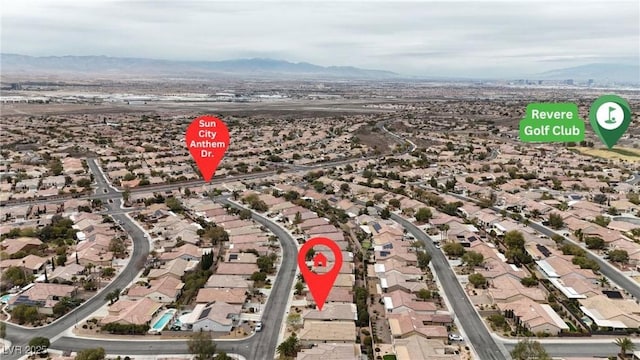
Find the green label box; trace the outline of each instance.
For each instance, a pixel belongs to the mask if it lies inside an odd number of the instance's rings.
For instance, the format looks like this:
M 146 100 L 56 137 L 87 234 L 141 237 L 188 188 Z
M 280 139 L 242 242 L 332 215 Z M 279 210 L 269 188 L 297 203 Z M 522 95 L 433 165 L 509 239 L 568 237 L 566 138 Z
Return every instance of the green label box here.
M 579 116 L 577 105 L 573 103 L 532 103 L 527 106 L 525 118 L 520 121 L 519 130 L 519 135 L 522 142 L 579 142 L 584 140 L 585 132 L 585 125 L 583 121 Z

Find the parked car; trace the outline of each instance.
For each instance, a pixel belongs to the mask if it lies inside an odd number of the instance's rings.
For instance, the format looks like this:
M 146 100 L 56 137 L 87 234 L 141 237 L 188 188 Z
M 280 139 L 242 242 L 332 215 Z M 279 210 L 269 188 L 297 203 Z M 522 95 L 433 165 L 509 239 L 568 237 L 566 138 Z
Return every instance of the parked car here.
M 263 326 L 262 322 L 257 322 L 255 327 L 255 331 L 258 332 L 260 332 L 262 330 Z
M 462 341 L 464 340 L 463 337 L 457 334 L 449 334 L 448 337 L 450 341 Z

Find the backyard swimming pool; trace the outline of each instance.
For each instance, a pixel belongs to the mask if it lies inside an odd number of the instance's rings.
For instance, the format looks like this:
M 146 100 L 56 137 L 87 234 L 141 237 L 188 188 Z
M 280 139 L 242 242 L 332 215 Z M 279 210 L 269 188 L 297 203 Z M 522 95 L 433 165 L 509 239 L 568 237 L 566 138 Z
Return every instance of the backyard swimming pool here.
M 9 300 L 12 295 L 11 294 L 7 294 L 0 297 L 0 303 L 5 304 L 7 304 Z
M 152 327 L 152 330 L 157 332 L 158 331 L 162 331 L 167 324 L 173 317 L 176 311 L 175 309 L 169 309 L 160 317 Z

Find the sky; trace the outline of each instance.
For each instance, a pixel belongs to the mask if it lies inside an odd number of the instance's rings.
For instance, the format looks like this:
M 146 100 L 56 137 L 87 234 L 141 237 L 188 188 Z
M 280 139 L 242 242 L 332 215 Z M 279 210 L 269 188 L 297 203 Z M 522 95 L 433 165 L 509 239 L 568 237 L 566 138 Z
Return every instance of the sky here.
M 183 1 L 29 0 L 2 1 L 0 52 L 35 56 L 98 55 L 178 60 L 220 60 L 261 57 L 324 65 L 351 66 L 392 71 L 404 75 L 450 76 L 519 76 L 591 63 L 616 63 L 638 65 L 640 61 L 640 1 L 539 1 L 535 0 L 489 1 L 339 1 L 253 2 Z

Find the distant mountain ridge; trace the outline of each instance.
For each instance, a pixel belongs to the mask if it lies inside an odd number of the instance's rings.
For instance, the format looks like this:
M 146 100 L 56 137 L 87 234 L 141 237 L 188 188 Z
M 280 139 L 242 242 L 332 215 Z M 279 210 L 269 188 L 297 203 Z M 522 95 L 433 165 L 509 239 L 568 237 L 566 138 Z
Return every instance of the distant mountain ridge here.
M 552 70 L 539 74 L 543 79 L 553 79 L 558 80 L 567 79 L 584 80 L 593 79 L 597 81 L 609 81 L 640 84 L 640 66 L 636 65 L 617 64 L 605 63 L 597 63 L 593 64 L 589 64 L 567 68 Z
M 65 73 L 72 72 L 90 74 L 109 74 L 126 73 L 141 75 L 183 75 L 187 74 L 198 75 L 214 74 L 229 75 L 257 75 L 274 76 L 279 74 L 306 77 L 334 77 L 357 78 L 390 78 L 400 76 L 391 71 L 363 69 L 349 66 L 323 66 L 302 62 L 296 63 L 283 60 L 278 60 L 263 58 L 239 59 L 216 61 L 181 61 L 138 58 L 129 58 L 102 56 L 49 56 L 39 57 L 15 54 L 1 53 L 0 58 L 3 73 L 7 74 L 61 72 Z

